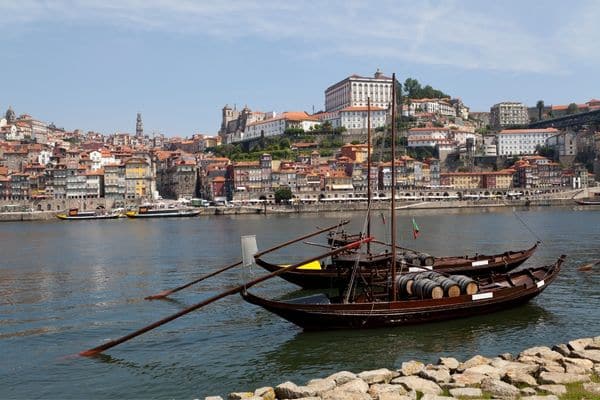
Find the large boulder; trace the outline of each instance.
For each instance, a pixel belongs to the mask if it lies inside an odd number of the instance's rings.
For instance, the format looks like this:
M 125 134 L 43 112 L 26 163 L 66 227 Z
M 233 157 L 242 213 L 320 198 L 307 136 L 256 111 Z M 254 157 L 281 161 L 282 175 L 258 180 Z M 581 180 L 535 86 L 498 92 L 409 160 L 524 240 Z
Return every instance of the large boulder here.
M 338 388 L 334 389 L 334 390 L 327 392 L 322 395 L 322 400 L 373 400 L 370 395 L 365 392 L 359 392 L 345 391 Z
M 209 396 L 205 397 L 205 400 L 222 400 L 224 399 L 220 396 Z
M 433 381 L 439 384 L 442 383 L 447 383 L 451 381 L 451 376 L 448 370 L 443 368 L 437 369 L 429 369 L 427 368 L 420 371 L 418 375 L 419 377 Z
M 570 355 L 571 351 L 567 345 L 565 344 L 559 344 L 552 347 L 552 350 L 566 357 L 567 357 Z
M 388 383 L 394 378 L 400 375 L 398 372 L 390 370 L 386 368 L 381 369 L 366 371 L 362 372 L 358 374 L 358 378 L 363 379 L 367 384 L 380 383 Z
M 460 374 L 454 374 L 452 377 L 452 382 L 456 383 L 463 386 L 476 386 L 481 384 L 481 383 L 487 376 L 483 374 L 477 373 L 464 373 Z
M 600 396 L 600 383 L 596 383 L 590 382 L 592 383 L 584 383 L 583 385 L 583 389 L 586 391 L 596 395 Z
M 482 396 L 482 390 L 478 388 L 456 388 L 448 390 L 453 397 L 460 398 L 481 398 Z
M 588 345 L 592 343 L 593 343 L 594 339 L 592 338 L 582 338 L 580 339 L 573 340 L 569 342 L 568 343 L 568 347 L 573 351 L 580 351 L 585 350 Z
M 271 387 L 264 387 L 257 389 L 254 391 L 254 395 L 260 397 L 264 400 L 276 400 L 275 390 Z
M 594 362 L 588 359 L 582 358 L 573 358 L 565 357 L 561 362 L 564 367 L 565 365 L 565 369 L 568 369 L 570 365 L 574 365 L 583 369 L 586 373 L 590 373 L 592 370 L 594 366 Z
M 316 395 L 319 396 L 323 393 L 331 390 L 335 389 L 337 385 L 335 380 L 330 378 L 326 378 L 324 379 L 314 379 L 309 381 L 306 386 L 314 390 Z
M 567 389 L 566 386 L 562 385 L 540 385 L 539 387 L 538 385 L 538 390 L 559 396 L 563 395 L 567 393 Z
M 454 400 L 454 398 L 453 397 L 445 396 L 430 394 L 425 394 L 419 399 L 422 400 Z
M 412 361 L 404 362 L 402 363 L 400 371 L 403 376 L 407 376 L 416 375 L 422 370 L 423 370 L 425 366 L 422 362 L 418 361 L 410 360 Z
M 398 393 L 394 392 L 383 392 L 377 397 L 373 399 L 378 400 L 414 400 L 414 399 L 406 395 L 402 395 Z
M 379 398 L 383 393 L 396 393 L 399 395 L 405 395 L 408 393 L 403 385 L 397 384 L 389 384 L 383 383 L 385 384 L 374 384 L 370 385 L 367 393 L 375 399 Z
M 570 354 L 574 357 L 586 359 L 591 361 L 595 363 L 600 363 L 600 350 L 583 350 L 579 351 L 574 351 Z
M 275 387 L 275 393 L 278 399 L 297 399 L 305 397 L 312 397 L 316 396 L 316 392 L 313 388 L 306 386 L 298 386 L 292 382 L 288 381 Z
M 413 390 L 425 394 L 431 394 L 440 395 L 443 391 L 439 385 L 434 382 L 415 376 L 402 376 L 392 380 L 391 384 L 400 384 L 404 386 L 409 391 Z
M 337 383 L 335 384 L 341 385 L 357 378 L 356 374 L 353 373 L 348 371 L 342 371 L 331 375 L 327 378 L 332 379 Z
M 438 361 L 438 365 L 440 365 L 444 366 L 448 368 L 452 371 L 456 370 L 460 364 L 460 363 L 456 358 L 450 357 L 440 357 Z
M 589 382 L 590 378 L 588 375 L 560 373 L 550 372 L 542 372 L 539 376 L 540 383 L 545 384 L 565 384 L 579 382 Z
M 349 392 L 354 392 L 367 393 L 368 389 L 369 389 L 369 385 L 361 379 L 358 378 L 351 381 L 345 383 L 339 386 L 338 387 L 339 390 Z
M 465 369 L 463 373 L 466 374 L 472 373 L 477 374 L 481 374 L 498 379 L 503 375 L 502 371 L 490 365 L 486 364 L 482 364 Z
M 462 363 L 457 367 L 457 371 L 462 372 L 469 368 L 477 366 L 482 365 L 490 364 L 491 360 L 488 358 L 484 357 L 480 355 L 477 355 Z
M 517 371 L 510 371 L 506 373 L 504 379 L 509 383 L 515 385 L 520 385 L 537 386 L 537 381 L 533 376 L 523 372 Z
M 512 361 L 508 361 L 498 358 L 492 360 L 490 365 L 498 369 L 501 375 L 505 375 L 509 372 L 520 372 L 530 374 L 535 374 L 539 371 L 540 367 L 538 364 L 529 364 L 518 362 Z
M 491 378 L 487 378 L 482 381 L 481 385 L 481 389 L 485 392 L 489 393 L 493 396 L 498 398 L 507 399 L 512 399 L 517 398 L 520 394 L 520 390 L 516 387 L 512 385 L 497 379 Z
M 228 400 L 244 400 L 249 399 L 255 396 L 253 392 L 233 392 L 228 395 Z
M 539 346 L 531 348 L 525 350 L 519 354 L 519 358 L 526 356 L 536 356 L 547 360 L 556 361 L 560 360 L 563 356 L 559 353 L 550 349 L 549 347 L 543 346 Z
M 521 397 L 521 400 L 559 400 L 559 398 L 557 396 L 553 395 L 536 395 L 532 396 L 529 396 Z

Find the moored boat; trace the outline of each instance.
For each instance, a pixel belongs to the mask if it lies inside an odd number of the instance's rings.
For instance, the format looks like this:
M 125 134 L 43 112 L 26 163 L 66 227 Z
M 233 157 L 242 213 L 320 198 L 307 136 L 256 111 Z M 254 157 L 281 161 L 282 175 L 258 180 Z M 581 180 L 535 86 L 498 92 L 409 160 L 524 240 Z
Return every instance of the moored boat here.
M 63 220 L 87 220 L 110 219 L 115 219 L 120 217 L 122 215 L 120 213 L 115 211 L 109 212 L 105 212 L 104 209 L 98 209 L 95 211 L 81 211 L 77 208 L 71 208 L 68 212 L 62 213 L 57 214 L 56 217 Z
M 145 205 L 139 207 L 137 211 L 130 211 L 126 212 L 126 216 L 130 218 L 156 218 L 179 217 L 191 217 L 199 215 L 200 210 L 189 208 L 158 208 L 153 206 Z
M 578 199 L 574 200 L 577 204 L 582 205 L 600 205 L 600 196 L 596 196 L 596 197 L 582 199 Z
M 283 272 L 280 276 L 287 281 L 307 289 L 314 289 L 334 287 L 345 284 L 351 276 L 352 268 L 358 263 L 361 275 L 381 275 L 382 271 L 389 269 L 391 254 L 387 253 L 378 254 L 368 253 L 348 252 L 334 257 L 332 262 L 327 264 L 315 262 L 291 271 Z M 407 259 L 398 254 L 395 261 L 399 269 L 404 262 L 406 272 L 429 270 L 452 274 L 461 274 L 471 276 L 487 275 L 491 272 L 507 272 L 519 266 L 532 256 L 540 243 L 535 243 L 531 248 L 522 250 L 505 252 L 493 255 L 486 255 L 438 257 L 433 257 L 431 265 L 414 265 L 411 258 Z M 257 265 L 272 273 L 286 266 L 280 265 L 266 261 L 259 257 L 255 259 Z
M 446 296 L 435 298 L 424 298 L 414 295 L 404 296 L 400 286 L 397 300 L 389 291 L 370 292 L 363 290 L 352 291 L 356 294 L 349 299 L 342 296 L 331 297 L 326 294 L 320 294 L 288 300 L 270 300 L 251 293 L 246 290 L 241 292 L 242 297 L 248 302 L 259 306 L 307 330 L 390 327 L 438 321 L 473 316 L 506 309 L 525 303 L 541 293 L 557 276 L 565 258 L 564 254 L 554 263 L 546 266 L 525 268 L 519 271 L 502 274 L 489 274 L 476 280 L 477 284 L 477 292 L 470 294 L 464 292 L 454 297 Z M 367 289 L 373 289 L 371 284 Z

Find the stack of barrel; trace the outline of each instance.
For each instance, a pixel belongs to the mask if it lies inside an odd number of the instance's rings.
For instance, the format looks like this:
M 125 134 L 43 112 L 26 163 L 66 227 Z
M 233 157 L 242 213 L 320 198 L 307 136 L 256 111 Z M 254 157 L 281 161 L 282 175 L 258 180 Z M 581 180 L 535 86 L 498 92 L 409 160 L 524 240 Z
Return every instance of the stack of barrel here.
M 400 263 L 403 261 L 405 262 L 407 266 L 433 266 L 435 260 L 434 257 L 426 253 L 418 252 L 408 250 L 404 250 L 397 253 L 397 262 Z
M 453 275 L 445 276 L 439 273 L 431 271 L 419 272 L 404 274 L 397 278 L 397 286 L 401 296 L 410 297 L 416 297 L 420 299 L 438 299 L 444 297 L 456 297 L 462 294 L 472 295 L 478 293 L 478 285 L 473 279 L 463 275 Z

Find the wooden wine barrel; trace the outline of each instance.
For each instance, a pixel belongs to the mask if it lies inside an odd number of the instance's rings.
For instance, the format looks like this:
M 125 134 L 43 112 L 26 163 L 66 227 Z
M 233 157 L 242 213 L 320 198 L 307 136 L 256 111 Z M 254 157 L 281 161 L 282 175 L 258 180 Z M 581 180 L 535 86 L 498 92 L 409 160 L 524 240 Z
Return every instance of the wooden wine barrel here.
M 424 278 L 413 281 L 412 292 L 418 297 L 422 299 L 437 299 L 442 298 L 444 294 L 443 290 L 438 283 L 430 279 Z
M 463 275 L 453 275 L 449 277 L 457 283 L 460 288 L 461 293 L 469 295 L 476 294 L 478 291 L 478 287 L 476 283 L 473 279 Z
M 444 295 L 448 297 L 455 297 L 460 296 L 461 292 L 460 286 L 453 280 L 448 278 L 441 275 L 437 275 L 439 276 L 432 280 L 434 280 L 440 285 L 444 292 Z
M 421 260 L 421 265 L 426 266 L 433 266 L 435 261 L 434 257 L 428 254 L 424 253 L 423 253 L 419 256 L 420 262 Z
M 412 288 L 414 280 L 415 275 L 414 273 L 410 273 L 408 274 L 402 275 L 398 277 L 396 281 L 397 283 L 397 287 L 400 293 L 401 294 L 405 294 L 412 295 L 413 293 Z

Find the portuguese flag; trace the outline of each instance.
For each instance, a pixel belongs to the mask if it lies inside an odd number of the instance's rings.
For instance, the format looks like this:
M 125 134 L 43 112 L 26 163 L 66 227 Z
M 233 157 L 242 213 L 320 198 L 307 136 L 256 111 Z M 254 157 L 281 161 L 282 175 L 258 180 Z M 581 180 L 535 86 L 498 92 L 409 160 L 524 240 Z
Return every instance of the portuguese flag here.
M 419 235 L 420 231 L 419 227 L 416 222 L 413 216 L 412 220 L 413 228 L 413 236 L 415 240 L 416 240 Z

